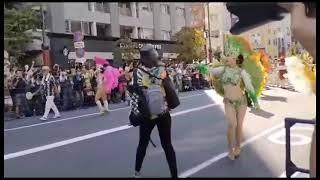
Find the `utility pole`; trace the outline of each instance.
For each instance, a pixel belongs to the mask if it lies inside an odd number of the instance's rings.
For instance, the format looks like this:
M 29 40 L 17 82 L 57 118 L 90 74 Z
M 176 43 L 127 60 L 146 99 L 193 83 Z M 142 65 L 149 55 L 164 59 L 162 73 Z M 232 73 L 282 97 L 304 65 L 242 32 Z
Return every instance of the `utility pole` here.
M 50 57 L 49 48 L 46 42 L 45 33 L 45 16 L 43 8 L 43 3 L 40 3 L 40 8 L 42 24 L 42 48 L 43 60 L 43 64 L 46 65 L 50 65 Z
M 44 4 L 40 3 L 40 9 L 42 20 L 42 47 L 44 47 L 46 43 L 45 42 L 45 18 L 43 9 L 43 5 Z
M 209 63 L 213 62 L 212 61 L 212 54 L 211 39 L 211 35 L 210 20 L 210 14 L 209 7 L 209 3 L 208 1 L 207 6 L 208 21 L 208 32 L 209 40 L 208 38 L 209 42 L 209 51 L 208 49 L 209 53 Z

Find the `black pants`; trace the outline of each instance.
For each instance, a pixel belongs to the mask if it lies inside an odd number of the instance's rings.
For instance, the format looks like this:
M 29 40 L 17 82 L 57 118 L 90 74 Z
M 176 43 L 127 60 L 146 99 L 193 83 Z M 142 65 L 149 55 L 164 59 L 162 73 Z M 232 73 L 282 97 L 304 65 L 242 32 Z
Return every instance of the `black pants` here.
M 154 120 L 147 120 L 141 125 L 140 126 L 140 133 L 139 144 L 137 149 L 136 158 L 135 170 L 139 172 L 141 169 L 142 165 L 146 152 L 147 147 L 149 142 L 151 133 L 155 125 L 157 125 L 161 142 L 161 144 L 165 152 L 166 157 L 170 170 L 172 178 L 173 177 L 177 177 L 177 167 L 175 151 L 174 151 L 171 140 L 171 117 L 169 113 L 166 113 L 161 117 Z
M 27 113 L 31 115 L 29 116 L 33 116 L 35 111 L 35 114 L 38 116 L 43 115 L 44 111 L 45 103 L 42 98 L 41 95 L 35 95 L 37 96 L 32 96 L 34 97 L 30 100 L 28 100 L 28 110 L 30 111 Z

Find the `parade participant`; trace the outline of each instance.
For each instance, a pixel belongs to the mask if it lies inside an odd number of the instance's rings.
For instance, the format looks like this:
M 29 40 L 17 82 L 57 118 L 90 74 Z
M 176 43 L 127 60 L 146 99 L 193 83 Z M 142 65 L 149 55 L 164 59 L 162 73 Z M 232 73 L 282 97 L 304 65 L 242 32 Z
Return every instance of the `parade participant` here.
M 247 18 L 248 12 L 254 8 L 252 5 L 245 7 L 242 3 L 238 5 L 235 3 L 227 3 L 227 8 L 230 12 L 234 14 L 240 18 L 239 22 L 232 27 L 231 33 L 241 33 L 258 25 L 261 25 L 271 21 L 280 20 L 282 15 L 286 13 L 290 13 L 291 17 L 291 28 L 293 35 L 311 55 L 312 57 L 316 58 L 316 2 L 296 2 L 292 3 L 269 3 L 267 9 L 264 3 L 255 3 L 261 8 L 256 10 L 257 14 L 255 21 L 250 21 L 250 18 Z M 310 177 L 316 177 L 316 128 L 312 136 L 310 156 Z M 308 78 L 304 79 L 311 82 L 307 83 L 312 87 L 307 88 L 315 92 L 316 91 L 315 80 L 315 73 L 310 73 L 309 68 L 306 68 L 305 72 L 306 72 Z M 289 78 L 291 73 L 288 70 Z M 303 77 L 307 76 L 303 73 Z M 298 72 L 301 72 L 301 68 Z
M 54 118 L 58 118 L 61 117 L 60 113 L 57 108 L 57 107 L 54 102 L 54 98 L 55 94 L 58 90 L 57 90 L 58 88 L 55 81 L 54 77 L 50 74 L 50 69 L 48 66 L 44 66 L 42 67 L 43 73 L 42 84 L 43 88 L 46 98 L 45 111 L 43 117 L 39 118 L 43 121 L 46 121 L 48 117 L 48 115 L 51 109 L 53 110 L 55 115 Z
M 223 89 L 223 93 L 225 109 L 225 115 L 228 126 L 227 135 L 229 151 L 228 157 L 233 160 L 240 155 L 241 147 L 242 133 L 242 129 L 245 116 L 247 108 L 247 101 L 243 90 L 241 87 L 241 83 L 243 82 L 247 91 L 248 91 L 250 97 L 253 101 L 255 107 L 259 107 L 257 99 L 254 94 L 255 94 L 255 90 L 252 84 L 250 75 L 243 69 L 237 66 L 235 55 L 227 58 L 225 64 L 221 66 L 208 69 L 214 76 L 218 76 L 221 83 Z M 233 143 L 235 138 L 235 144 Z
M 160 98 L 157 102 L 161 103 L 156 107 L 157 112 L 163 112 L 159 114 L 155 112 L 155 108 L 150 108 L 150 104 L 140 104 L 137 109 L 132 105 L 131 113 L 137 114 L 135 113 L 141 114 L 142 119 L 141 121 L 139 135 L 139 144 L 137 148 L 135 166 L 135 170 L 134 177 L 140 177 L 140 172 L 150 138 L 153 128 L 157 125 L 159 133 L 161 144 L 164 150 L 170 170 L 171 176 L 177 178 L 177 168 L 176 157 L 174 149 L 172 145 L 171 136 L 171 117 L 165 101 L 165 92 L 162 85 L 162 80 L 166 78 L 166 73 L 164 67 L 157 67 L 159 59 L 158 58 L 158 54 L 151 44 L 149 44 L 142 47 L 140 51 L 141 61 L 140 59 L 140 64 L 134 72 L 132 83 L 136 89 L 133 91 L 138 95 L 147 99 L 152 98 Z M 159 94 L 151 96 L 146 96 L 151 88 L 158 88 Z M 156 102 L 155 101 L 148 101 L 143 102 Z
M 105 79 L 104 72 L 105 71 L 104 67 L 98 67 L 97 70 L 98 70 L 97 77 L 97 91 L 95 97 L 95 101 L 99 109 L 100 115 L 102 115 L 109 112 L 108 105 L 106 90 L 106 86 L 105 84 L 109 81 Z M 100 101 L 101 100 L 102 100 L 104 104 L 104 108 L 102 105 Z

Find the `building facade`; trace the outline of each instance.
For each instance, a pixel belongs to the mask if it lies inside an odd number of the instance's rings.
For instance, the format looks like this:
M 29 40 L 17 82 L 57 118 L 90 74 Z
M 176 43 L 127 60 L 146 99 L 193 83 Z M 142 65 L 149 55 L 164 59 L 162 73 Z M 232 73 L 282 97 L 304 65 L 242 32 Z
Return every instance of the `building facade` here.
M 61 54 L 57 54 L 65 47 L 70 50 L 68 57 L 70 59 L 76 59 L 72 39 L 70 35 L 77 31 L 81 31 L 84 35 L 85 46 L 85 59 L 92 59 L 93 53 L 108 59 L 113 59 L 113 53 L 116 47 L 112 42 L 125 37 L 129 37 L 139 43 L 150 43 L 161 44 L 162 49 L 169 49 L 164 46 L 171 47 L 173 52 L 171 37 L 183 27 L 191 25 L 191 7 L 190 3 L 177 3 L 157 2 L 153 3 L 147 2 L 69 2 L 65 3 L 45 3 L 46 9 L 46 24 L 47 28 L 50 32 L 48 35 L 50 39 L 51 56 L 55 62 L 61 64 Z M 162 52 L 165 59 L 172 57 L 172 52 Z M 104 46 L 109 47 L 108 49 L 99 46 Z M 64 45 L 57 41 L 65 42 Z M 58 48 L 56 44 L 61 44 Z
M 209 17 L 208 14 L 208 4 L 205 4 L 205 18 L 206 28 L 207 32 L 210 28 L 210 34 L 211 48 L 213 52 L 218 51 L 224 53 L 225 35 L 230 34 L 229 31 L 231 27 L 231 17 L 229 12 L 226 7 L 226 3 L 222 2 L 215 2 L 213 3 L 209 3 Z M 207 50 L 210 46 L 209 45 L 209 37 L 207 37 Z M 208 17 L 210 21 L 210 27 L 209 29 L 208 22 Z
M 290 14 L 287 14 L 284 19 L 280 21 L 271 22 L 261 26 L 255 28 L 241 34 L 241 36 L 245 37 L 250 43 L 253 49 L 256 50 L 263 50 L 269 55 L 271 59 L 276 59 L 280 57 L 278 56 L 284 55 L 287 53 L 291 46 L 292 42 L 290 26 L 291 26 L 290 21 Z

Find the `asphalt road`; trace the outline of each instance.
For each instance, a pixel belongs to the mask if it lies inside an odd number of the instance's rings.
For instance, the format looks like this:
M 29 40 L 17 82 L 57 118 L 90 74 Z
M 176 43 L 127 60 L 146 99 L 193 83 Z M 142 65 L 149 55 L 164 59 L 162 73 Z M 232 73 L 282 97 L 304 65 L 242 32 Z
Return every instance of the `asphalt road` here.
M 307 119 L 315 118 L 315 97 L 285 90 L 276 88 L 271 88 L 263 93 L 260 103 L 262 110 L 258 111 L 248 110 L 244 126 L 244 141 L 241 156 L 235 161 L 231 161 L 227 158 L 226 127 L 222 102 L 222 98 L 215 94 L 214 90 L 196 91 L 181 94 L 181 105 L 171 113 L 173 121 L 172 126 L 172 138 L 177 158 L 179 177 L 282 177 L 285 171 L 285 152 L 283 126 L 284 128 L 284 117 L 293 117 Z M 94 107 L 75 111 L 63 112 L 61 119 L 50 119 L 46 122 L 42 122 L 36 117 L 4 122 L 4 177 L 132 177 L 133 173 L 136 149 L 138 142 L 138 128 L 128 126 L 128 107 L 124 104 L 111 105 L 112 112 L 106 116 L 99 116 Z M 149 146 L 141 173 L 143 177 L 169 177 L 170 175 L 164 153 L 161 146 L 156 127 L 152 134 L 152 138 L 158 147 Z M 292 131 L 292 158 L 296 165 L 308 169 L 309 149 L 309 142 L 313 126 L 297 124 Z M 298 173 L 294 176 L 303 176 Z

